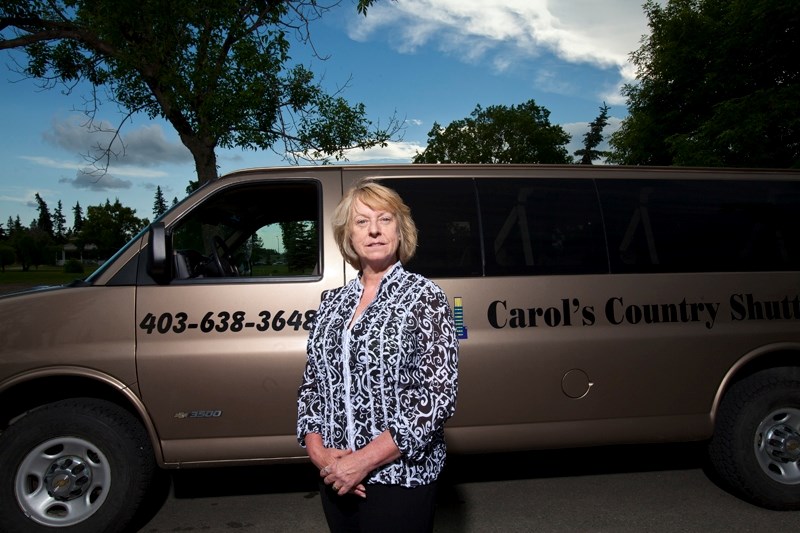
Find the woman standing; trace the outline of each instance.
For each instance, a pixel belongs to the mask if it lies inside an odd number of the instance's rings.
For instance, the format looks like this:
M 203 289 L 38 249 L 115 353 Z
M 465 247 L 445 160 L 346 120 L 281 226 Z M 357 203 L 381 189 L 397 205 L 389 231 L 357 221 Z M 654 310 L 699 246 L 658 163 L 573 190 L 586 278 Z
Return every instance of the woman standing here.
M 337 207 L 333 222 L 336 241 L 347 262 L 359 271 L 358 277 L 341 288 L 325 293 L 308 341 L 308 360 L 298 395 L 298 438 L 315 466 L 320 469 L 322 504 L 331 531 L 431 531 L 433 523 L 436 483 L 445 461 L 444 422 L 454 414 L 457 389 L 457 343 L 451 311 L 445 293 L 429 279 L 406 271 L 403 266 L 414 254 L 418 235 L 408 207 L 392 189 L 367 180 L 348 192 Z

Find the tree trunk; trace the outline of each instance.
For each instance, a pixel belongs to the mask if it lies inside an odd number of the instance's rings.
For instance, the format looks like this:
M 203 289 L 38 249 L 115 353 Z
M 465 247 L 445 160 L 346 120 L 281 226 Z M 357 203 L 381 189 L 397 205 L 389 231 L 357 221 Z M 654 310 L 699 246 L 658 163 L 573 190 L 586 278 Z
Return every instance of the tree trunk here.
M 217 161 L 215 152 L 216 144 L 214 141 L 202 140 L 195 136 L 179 134 L 182 142 L 190 151 L 193 157 L 199 185 L 215 180 L 219 177 L 218 174 Z

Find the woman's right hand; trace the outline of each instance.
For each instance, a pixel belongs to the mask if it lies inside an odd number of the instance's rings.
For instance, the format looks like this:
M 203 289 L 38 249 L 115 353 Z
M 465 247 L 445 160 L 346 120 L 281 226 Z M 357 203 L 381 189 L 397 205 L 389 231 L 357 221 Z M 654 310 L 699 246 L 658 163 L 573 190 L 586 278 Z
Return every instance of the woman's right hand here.
M 343 487 L 336 487 L 336 478 L 330 474 L 335 470 L 334 466 L 338 460 L 352 453 L 350 449 L 343 449 L 329 448 L 325 447 L 320 434 L 308 434 L 305 439 L 306 447 L 309 457 L 314 465 L 319 469 L 320 475 L 326 484 L 331 485 L 337 493 L 341 495 Z M 349 491 L 358 496 L 362 497 L 366 497 L 365 486 L 359 483 L 352 487 Z

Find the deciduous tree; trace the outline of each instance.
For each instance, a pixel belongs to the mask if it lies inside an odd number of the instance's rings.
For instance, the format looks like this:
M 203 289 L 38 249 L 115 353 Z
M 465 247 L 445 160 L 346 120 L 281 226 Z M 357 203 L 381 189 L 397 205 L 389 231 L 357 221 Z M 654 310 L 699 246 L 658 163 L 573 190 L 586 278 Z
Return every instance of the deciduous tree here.
M 140 219 L 134 214 L 136 210 L 123 206 L 117 198 L 113 204 L 108 200 L 101 205 L 87 207 L 87 216 L 83 226 L 79 242 L 96 245 L 99 253 L 106 256 L 118 250 L 150 222 L 146 219 Z
M 428 144 L 424 151 L 413 158 L 415 163 L 570 163 L 566 146 L 571 137 L 562 128 L 549 122 L 550 111 L 537 105 L 533 99 L 522 104 L 510 107 L 499 105 L 484 108 L 478 105 L 468 118 L 457 120 L 444 127 L 435 122 L 428 135 Z
M 623 93 L 628 99 L 629 115 L 609 141 L 613 151 L 609 161 L 626 164 L 780 167 L 800 167 L 800 71 L 796 53 L 800 46 L 800 4 L 795 0 L 669 0 L 665 3 L 649 0 L 644 5 L 651 31 L 632 58 L 637 70 L 637 83 L 624 86 Z
M 39 79 L 46 88 L 62 82 L 69 91 L 80 81 L 88 81 L 95 89 L 94 95 L 105 94 L 131 116 L 137 112 L 167 120 L 193 156 L 199 183 L 218 178 L 216 148 L 272 149 L 290 159 L 342 158 L 346 149 L 356 147 L 366 148 L 387 143 L 401 128 L 393 117 L 383 129 L 368 121 L 363 104 L 350 105 L 339 93 L 328 94 L 308 68 L 290 58 L 290 39 L 295 35 L 301 43 L 308 41 L 310 24 L 340 2 L 311 0 L 4 0 L 0 5 L 0 49 L 23 49 L 29 61 L 21 70 L 25 75 Z M 114 143 L 104 147 L 96 162 L 101 172 L 115 153 Z M 358 0 L 357 9 L 363 14 L 375 0 Z M 90 119 L 95 117 L 97 101 L 94 97 L 86 109 Z

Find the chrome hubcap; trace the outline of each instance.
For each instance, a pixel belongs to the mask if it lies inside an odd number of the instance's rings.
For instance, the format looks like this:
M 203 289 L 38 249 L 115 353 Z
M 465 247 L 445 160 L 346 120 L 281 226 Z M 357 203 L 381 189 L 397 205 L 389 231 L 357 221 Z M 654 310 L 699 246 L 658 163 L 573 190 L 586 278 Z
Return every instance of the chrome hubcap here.
M 766 416 L 757 428 L 755 442 L 755 451 L 758 462 L 765 474 L 775 481 L 785 484 L 800 484 L 800 409 L 790 408 L 775 411 Z

